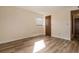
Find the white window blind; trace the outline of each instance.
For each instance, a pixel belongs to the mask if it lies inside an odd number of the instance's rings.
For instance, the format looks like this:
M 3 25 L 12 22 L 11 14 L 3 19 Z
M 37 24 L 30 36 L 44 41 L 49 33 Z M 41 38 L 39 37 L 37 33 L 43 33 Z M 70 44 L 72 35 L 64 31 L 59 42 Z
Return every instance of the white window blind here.
M 42 26 L 43 25 L 43 21 L 42 17 L 37 17 L 36 20 L 36 25 L 38 26 Z

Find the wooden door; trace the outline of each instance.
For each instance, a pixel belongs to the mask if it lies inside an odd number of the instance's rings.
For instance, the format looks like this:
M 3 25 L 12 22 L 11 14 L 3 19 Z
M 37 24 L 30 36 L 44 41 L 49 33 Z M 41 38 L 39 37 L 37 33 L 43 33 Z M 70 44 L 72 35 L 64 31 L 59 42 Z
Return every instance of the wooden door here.
M 46 16 L 45 19 L 45 26 L 46 36 L 51 36 L 51 16 Z
M 75 38 L 79 38 L 79 18 L 75 18 Z

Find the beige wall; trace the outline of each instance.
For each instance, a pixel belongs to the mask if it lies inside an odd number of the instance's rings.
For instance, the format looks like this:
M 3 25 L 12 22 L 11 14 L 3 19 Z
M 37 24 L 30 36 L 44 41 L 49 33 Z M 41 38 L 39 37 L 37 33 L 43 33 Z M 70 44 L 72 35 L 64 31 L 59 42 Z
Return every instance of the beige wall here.
M 56 10 L 52 12 L 52 24 L 51 22 L 52 26 L 50 27 L 52 27 L 51 31 L 52 29 L 52 36 L 55 37 L 61 38 L 65 39 L 70 40 L 71 36 L 70 37 L 71 33 L 70 35 L 71 31 L 71 15 L 70 14 L 71 10 L 75 10 L 77 8 L 75 7 L 63 7 L 63 8 Z
M 38 16 L 42 16 L 42 15 L 29 11 L 26 10 L 21 8 L 15 7 L 0 7 L 0 43 L 3 43 L 19 39 L 26 38 L 32 36 L 34 36 L 44 34 L 42 25 L 41 27 L 36 26 L 36 23 L 35 18 Z M 75 8 L 69 7 L 65 7 L 67 8 L 63 8 L 52 11 L 51 16 L 52 14 L 52 24 L 51 22 L 52 26 L 52 30 L 51 28 L 52 32 L 52 36 L 61 38 L 70 40 L 71 36 L 70 38 L 71 26 L 70 15 L 70 11 L 77 8 L 73 7 Z
M 40 26 L 36 26 L 36 21 L 35 20 L 37 16 L 41 16 L 41 15 L 34 13 L 30 11 L 25 10 L 20 8 L 14 7 L 0 7 L 0 43 L 3 43 L 16 40 L 19 39 L 25 38 L 33 36 L 35 36 L 43 34 L 43 28 L 42 26 L 38 27 Z

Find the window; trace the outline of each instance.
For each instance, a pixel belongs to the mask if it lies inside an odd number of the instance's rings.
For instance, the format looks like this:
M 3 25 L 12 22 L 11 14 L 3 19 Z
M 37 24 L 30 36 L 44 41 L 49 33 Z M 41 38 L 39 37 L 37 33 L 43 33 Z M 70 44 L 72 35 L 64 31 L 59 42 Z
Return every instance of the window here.
M 41 17 L 37 17 L 36 20 L 36 25 L 38 26 L 42 26 L 43 24 L 43 18 Z

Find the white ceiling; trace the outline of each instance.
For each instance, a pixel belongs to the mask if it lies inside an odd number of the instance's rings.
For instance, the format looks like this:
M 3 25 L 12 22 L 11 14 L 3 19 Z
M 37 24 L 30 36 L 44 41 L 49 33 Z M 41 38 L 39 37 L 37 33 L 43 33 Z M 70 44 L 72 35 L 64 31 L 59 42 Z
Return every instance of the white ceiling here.
M 57 10 L 64 8 L 72 8 L 70 9 L 75 8 L 77 7 L 75 6 L 76 7 L 70 6 L 22 6 L 19 8 L 23 8 L 31 11 L 34 12 L 38 13 L 43 15 L 50 14 L 54 11 Z

